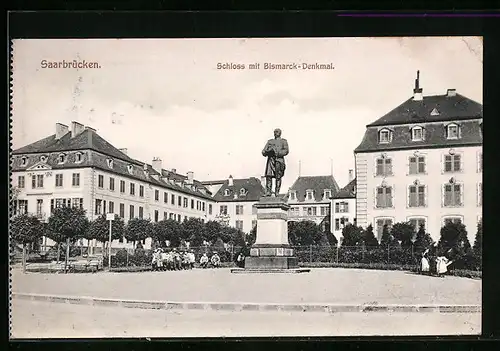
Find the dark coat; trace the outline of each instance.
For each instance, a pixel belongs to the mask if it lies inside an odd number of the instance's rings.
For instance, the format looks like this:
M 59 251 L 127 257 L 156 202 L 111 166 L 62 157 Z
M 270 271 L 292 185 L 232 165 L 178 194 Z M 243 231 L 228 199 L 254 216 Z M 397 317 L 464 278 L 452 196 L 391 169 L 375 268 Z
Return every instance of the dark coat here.
M 284 156 L 288 155 L 289 151 L 288 143 L 286 139 L 278 138 L 268 140 L 262 152 L 262 155 L 268 158 L 266 163 L 265 176 L 268 177 L 272 177 L 280 179 L 284 176 L 284 173 L 286 168 Z

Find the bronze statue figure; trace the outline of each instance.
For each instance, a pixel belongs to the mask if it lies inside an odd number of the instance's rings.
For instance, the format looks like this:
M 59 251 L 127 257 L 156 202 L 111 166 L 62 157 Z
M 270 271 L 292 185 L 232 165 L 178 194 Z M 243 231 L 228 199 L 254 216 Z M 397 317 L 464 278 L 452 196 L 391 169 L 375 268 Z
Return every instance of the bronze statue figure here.
M 263 157 L 267 157 L 267 161 L 265 173 L 266 181 L 266 189 L 265 196 L 272 196 L 272 180 L 274 177 L 276 181 L 274 195 L 278 197 L 281 185 L 281 180 L 284 174 L 286 168 L 285 163 L 284 156 L 288 155 L 289 151 L 288 144 L 286 139 L 281 138 L 281 129 L 274 129 L 274 139 L 268 140 L 262 152 Z

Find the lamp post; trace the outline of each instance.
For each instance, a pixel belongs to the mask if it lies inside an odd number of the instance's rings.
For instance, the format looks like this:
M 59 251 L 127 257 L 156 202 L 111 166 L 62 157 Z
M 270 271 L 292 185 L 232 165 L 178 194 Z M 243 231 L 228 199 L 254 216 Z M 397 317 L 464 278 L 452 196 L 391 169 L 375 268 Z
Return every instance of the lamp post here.
M 112 221 L 113 221 L 115 217 L 114 213 L 108 213 L 106 217 L 108 217 L 105 219 L 109 220 L 109 234 L 108 253 L 108 269 L 111 269 L 111 253 L 112 235 Z

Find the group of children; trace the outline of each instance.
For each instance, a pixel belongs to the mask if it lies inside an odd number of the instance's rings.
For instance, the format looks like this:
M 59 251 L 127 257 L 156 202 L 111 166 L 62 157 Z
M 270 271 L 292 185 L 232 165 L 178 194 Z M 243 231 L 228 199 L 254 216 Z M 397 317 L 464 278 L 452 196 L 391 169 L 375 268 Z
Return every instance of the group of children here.
M 429 249 L 427 249 L 422 255 L 420 268 L 420 272 L 423 274 L 442 276 L 448 272 L 448 266 L 454 262 L 443 256 L 439 256 L 429 255 Z
M 196 261 L 194 250 L 179 250 L 175 249 L 169 250 L 158 248 L 153 252 L 152 263 L 152 267 L 153 271 L 178 270 L 193 269 Z M 221 258 L 215 251 L 209 260 L 207 253 L 205 253 L 201 256 L 199 264 L 202 268 L 206 268 L 210 265 L 215 268 L 220 266 Z

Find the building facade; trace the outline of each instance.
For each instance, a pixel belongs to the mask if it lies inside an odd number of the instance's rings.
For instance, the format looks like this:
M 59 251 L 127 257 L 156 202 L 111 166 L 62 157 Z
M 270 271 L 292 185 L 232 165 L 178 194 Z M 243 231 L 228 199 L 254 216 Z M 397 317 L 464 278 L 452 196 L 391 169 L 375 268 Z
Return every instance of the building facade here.
M 15 213 L 33 213 L 42 220 L 47 220 L 54 208 L 65 206 L 77 206 L 86 210 L 87 216 L 91 220 L 102 214 L 111 213 L 117 214 L 127 222 L 130 218 L 149 218 L 154 222 L 169 218 L 180 222 L 192 217 L 205 221 L 211 219 L 209 214 L 215 203 L 209 190 L 195 179 L 191 171 L 186 176 L 178 174 L 174 169 L 168 171 L 162 168 L 162 161 L 155 157 L 150 165 L 127 156 L 126 149 L 117 149 L 97 134 L 96 130 L 73 121 L 70 131 L 68 126 L 58 123 L 55 134 L 14 151 L 12 157 L 12 185 L 18 190 L 13 208 Z M 113 247 L 127 247 L 126 238 L 113 241 Z M 44 237 L 42 247 L 50 246 L 55 243 Z M 146 248 L 150 247 L 151 243 L 149 239 L 144 242 Z M 82 245 L 88 245 L 86 241 L 82 239 Z
M 247 234 L 256 226 L 257 220 L 257 212 L 254 205 L 259 201 L 260 197 L 264 196 L 265 190 L 262 184 L 262 181 L 255 177 L 240 179 L 234 179 L 231 175 L 225 180 L 201 182 L 208 190 L 214 194 L 213 198 L 216 202 L 216 208 L 213 214 L 213 218 L 218 221 L 241 230 Z
M 356 181 L 353 177 L 353 171 L 349 170 L 349 183 L 343 188 L 339 190 L 336 194 L 331 197 L 331 232 L 335 235 L 340 245 L 340 238 L 342 238 L 342 230 L 348 223 L 357 225 L 356 212 Z
M 423 96 L 417 73 L 417 79 L 415 83 L 414 96 L 379 119 L 368 125 L 362 141 L 355 151 L 356 175 L 356 215 L 358 225 L 365 227 L 372 223 L 375 234 L 380 240 L 383 226 L 398 222 L 409 221 L 418 226 L 423 223 L 435 241 L 439 239 L 441 227 L 448 221 L 461 221 L 467 228 L 469 239 L 473 242 L 478 223 L 482 216 L 482 105 L 449 89 L 445 95 Z
M 288 203 L 290 206 L 288 221 L 297 221 L 310 220 L 321 226 L 322 231 L 327 231 L 331 230 L 330 226 L 331 214 L 331 197 L 339 191 L 339 187 L 334 177 L 330 176 L 299 176 L 290 188 L 288 194 Z

